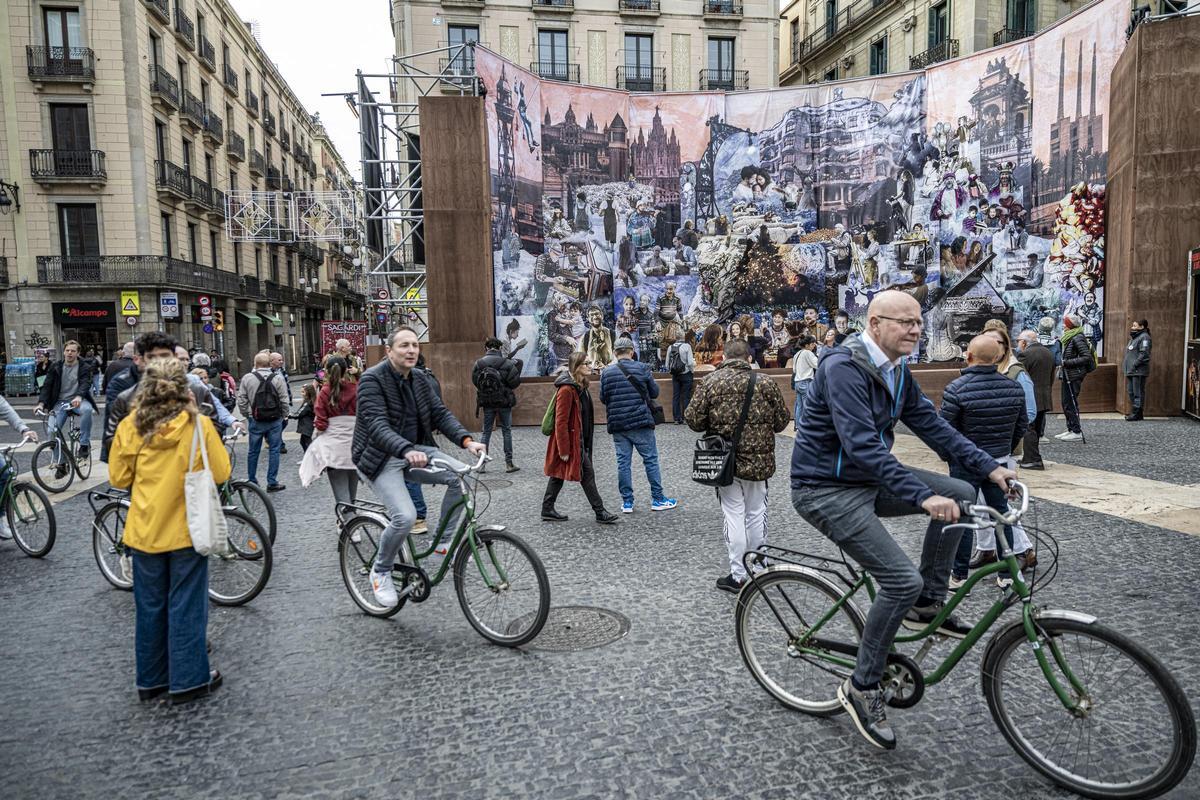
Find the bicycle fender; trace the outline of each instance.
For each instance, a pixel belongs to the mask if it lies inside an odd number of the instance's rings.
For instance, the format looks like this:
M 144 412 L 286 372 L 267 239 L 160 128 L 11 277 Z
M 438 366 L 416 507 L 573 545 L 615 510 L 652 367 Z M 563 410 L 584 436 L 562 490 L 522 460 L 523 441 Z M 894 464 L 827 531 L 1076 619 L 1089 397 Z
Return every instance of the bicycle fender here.
M 476 527 L 476 533 L 488 531 L 497 532 L 504 532 L 508 526 L 502 525 L 490 525 L 484 525 Z
M 1069 620 L 1089 625 L 1096 623 L 1098 619 L 1096 616 L 1080 612 L 1060 609 L 1042 609 L 1035 612 L 1035 619 L 1041 619 L 1052 618 Z

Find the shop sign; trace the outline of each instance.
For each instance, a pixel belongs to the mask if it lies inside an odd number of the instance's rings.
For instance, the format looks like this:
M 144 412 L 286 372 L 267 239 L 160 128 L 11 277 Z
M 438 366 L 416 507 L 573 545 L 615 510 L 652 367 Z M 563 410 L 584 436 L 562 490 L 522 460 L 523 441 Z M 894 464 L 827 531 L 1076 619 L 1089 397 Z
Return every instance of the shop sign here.
M 347 339 L 350 343 L 352 351 L 360 357 L 365 354 L 365 341 L 368 330 L 367 322 L 363 320 L 322 320 L 320 324 L 321 336 L 321 350 L 324 354 L 334 350 L 336 341 L 343 338 Z
M 174 292 L 164 292 L 160 294 L 160 316 L 166 319 L 178 319 L 180 315 L 178 294 Z
M 87 325 L 104 324 L 115 324 L 116 318 L 114 304 L 110 302 L 81 302 L 77 303 L 52 303 L 52 313 L 55 319 L 63 326 L 83 324 Z
M 122 291 L 120 295 L 121 310 L 122 316 L 136 316 L 140 314 L 140 302 L 139 291 Z

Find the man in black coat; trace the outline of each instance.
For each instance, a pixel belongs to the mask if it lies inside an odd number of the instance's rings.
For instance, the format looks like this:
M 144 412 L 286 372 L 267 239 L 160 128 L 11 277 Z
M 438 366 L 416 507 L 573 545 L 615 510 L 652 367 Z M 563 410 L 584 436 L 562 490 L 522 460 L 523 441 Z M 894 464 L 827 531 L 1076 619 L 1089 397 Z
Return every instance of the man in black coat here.
M 494 426 L 498 420 L 502 432 L 507 473 L 520 469 L 514 465 L 511 429 L 512 425 L 512 408 L 517 404 L 514 390 L 520 383 L 520 369 L 513 360 L 505 357 L 501 351 L 502 342 L 497 337 L 490 337 L 485 342 L 485 355 L 475 362 L 472 372 L 472 382 L 477 391 L 477 408 L 483 410 L 484 415 L 481 441 L 486 447 L 489 443 Z
M 39 401 L 35 411 L 47 411 L 51 416 L 49 430 L 50 436 L 64 424 L 69 413 L 79 415 L 80 442 L 78 458 L 84 459 L 88 456 L 93 415 L 98 410 L 91 392 L 93 369 L 91 360 L 80 359 L 80 346 L 77 341 L 69 340 L 63 345 L 63 358 L 50 366 L 39 394 Z M 67 464 L 63 462 L 58 465 L 59 477 L 66 474 Z
M 1019 466 L 1024 469 L 1045 470 L 1040 451 L 1040 439 L 1045 435 L 1045 420 L 1052 407 L 1052 389 L 1054 377 L 1054 354 L 1050 349 L 1040 342 L 1035 331 L 1026 329 L 1019 334 L 1017 340 L 1017 358 L 1025 368 L 1033 383 L 1036 407 L 1036 415 L 1025 434 L 1023 441 L 1023 459 Z
M 362 374 L 357 387 L 357 419 L 351 450 L 354 465 L 369 482 L 382 504 L 388 508 L 390 522 L 381 537 L 370 579 L 376 601 L 390 609 L 400 602 L 392 580 L 392 566 L 416 519 L 416 509 L 405 482 L 406 478 L 417 483 L 447 486 L 440 517 L 445 521 L 462 496 L 455 472 L 467 467 L 436 448 L 432 433 L 437 430 L 475 456 L 485 454 L 487 446 L 474 440 L 442 402 L 426 372 L 415 368 L 421 351 L 415 330 L 403 325 L 390 335 L 384 360 Z M 445 523 L 443 538 L 435 543 L 435 554 L 445 558 L 457 527 L 459 513 Z M 437 563 L 426 564 L 427 571 L 439 568 Z

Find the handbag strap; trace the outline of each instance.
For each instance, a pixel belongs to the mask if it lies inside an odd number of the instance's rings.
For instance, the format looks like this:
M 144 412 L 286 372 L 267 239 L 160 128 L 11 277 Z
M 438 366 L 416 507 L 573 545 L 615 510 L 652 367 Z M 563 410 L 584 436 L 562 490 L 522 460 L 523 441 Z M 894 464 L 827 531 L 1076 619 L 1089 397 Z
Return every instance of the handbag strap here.
M 646 392 L 634 381 L 621 363 L 621 359 L 618 359 L 616 363 L 617 367 L 622 373 L 625 378 L 640 396 L 643 403 L 648 406 L 650 401 Z
M 732 439 L 735 449 L 739 442 L 745 424 L 747 420 L 749 411 L 757 380 L 757 375 L 751 370 L 747 391 L 744 400 L 739 419 L 733 433 Z
M 200 452 L 204 471 L 211 471 L 210 468 L 206 444 L 202 432 L 201 427 L 200 414 L 194 416 L 194 433 L 191 445 L 189 457 L 188 472 L 194 471 L 195 459 L 197 448 Z

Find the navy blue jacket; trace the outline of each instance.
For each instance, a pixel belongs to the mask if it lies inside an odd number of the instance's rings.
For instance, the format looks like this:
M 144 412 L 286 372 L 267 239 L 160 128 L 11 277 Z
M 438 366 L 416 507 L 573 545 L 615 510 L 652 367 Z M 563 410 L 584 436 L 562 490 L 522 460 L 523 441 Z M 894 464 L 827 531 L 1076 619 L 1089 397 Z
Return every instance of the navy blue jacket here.
M 630 381 L 636 381 L 648 398 L 657 398 L 659 390 L 648 365 L 632 359 L 622 359 L 602 370 L 599 399 L 607 408 L 607 426 L 610 434 L 638 429 L 655 427 L 651 411 Z M 629 381 L 622 373 L 621 366 L 629 373 Z
M 894 400 L 881 371 L 874 365 L 859 334 L 852 334 L 822 357 L 806 399 L 803 423 L 794 440 L 790 480 L 794 489 L 823 485 L 863 485 L 883 487 L 917 507 L 934 493 L 891 454 L 896 423 L 901 421 L 937 453 L 946 453 L 975 473 L 987 474 L 999 466 L 995 459 L 977 448 L 942 419 L 903 365 L 898 367 L 897 396 Z
M 998 372 L 995 365 L 980 366 L 963 368 L 962 374 L 948 385 L 943 396 L 941 415 L 949 424 L 982 450 L 997 459 L 1008 457 L 1021 440 L 1028 426 L 1023 389 L 1017 382 Z

